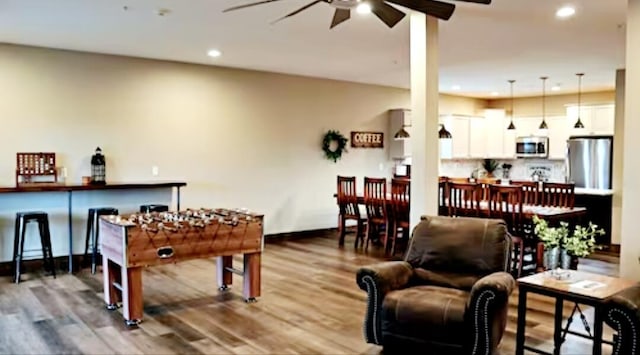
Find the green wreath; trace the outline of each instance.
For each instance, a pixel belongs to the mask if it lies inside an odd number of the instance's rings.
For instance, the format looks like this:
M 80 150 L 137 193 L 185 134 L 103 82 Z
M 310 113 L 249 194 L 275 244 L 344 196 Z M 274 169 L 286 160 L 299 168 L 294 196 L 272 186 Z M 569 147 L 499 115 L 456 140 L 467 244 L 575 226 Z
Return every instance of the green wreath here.
M 324 152 L 327 159 L 331 160 L 335 163 L 339 159 L 341 158 L 343 152 L 347 151 L 346 147 L 348 139 L 344 136 L 338 131 L 330 130 L 324 135 L 323 139 L 322 148 Z M 331 146 L 334 141 L 338 144 L 335 150 L 331 150 Z

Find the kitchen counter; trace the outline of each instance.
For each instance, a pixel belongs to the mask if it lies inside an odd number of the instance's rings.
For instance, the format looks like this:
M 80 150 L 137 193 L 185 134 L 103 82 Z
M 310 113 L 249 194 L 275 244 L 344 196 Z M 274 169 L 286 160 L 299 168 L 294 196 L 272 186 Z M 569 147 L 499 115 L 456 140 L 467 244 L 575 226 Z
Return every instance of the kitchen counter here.
M 584 188 L 580 188 L 576 187 L 575 190 L 575 194 L 578 195 L 584 195 L 605 196 L 612 196 L 613 194 L 613 190 L 611 189 L 602 189 Z

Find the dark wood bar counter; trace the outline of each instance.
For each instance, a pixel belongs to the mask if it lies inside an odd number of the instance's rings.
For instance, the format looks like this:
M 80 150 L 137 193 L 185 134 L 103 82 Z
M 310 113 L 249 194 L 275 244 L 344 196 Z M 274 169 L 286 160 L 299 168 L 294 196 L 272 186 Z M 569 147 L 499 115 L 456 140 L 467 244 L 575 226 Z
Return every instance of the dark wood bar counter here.
M 39 185 L 35 184 L 27 186 L 13 187 L 0 187 L 0 193 L 12 193 L 35 192 L 61 192 L 76 191 L 99 190 L 115 190 L 119 189 L 123 190 L 132 189 L 159 188 L 169 188 L 174 187 L 178 188 L 186 186 L 186 182 L 176 182 L 172 181 L 166 182 L 158 181 L 160 182 L 147 182 L 125 183 L 108 183 L 105 185 L 94 185 L 72 184 L 43 184 Z
M 68 228 L 68 241 L 69 245 L 68 260 L 68 270 L 70 274 L 73 270 L 73 226 L 73 192 L 90 191 L 119 190 L 140 190 L 170 188 L 168 189 L 176 188 L 176 207 L 179 212 L 180 208 L 180 188 L 186 186 L 187 182 L 175 181 L 148 181 L 146 182 L 108 182 L 104 185 L 66 184 L 45 183 L 39 184 L 33 184 L 9 187 L 10 186 L 0 187 L 0 194 L 30 193 L 49 192 L 62 192 L 67 194 Z

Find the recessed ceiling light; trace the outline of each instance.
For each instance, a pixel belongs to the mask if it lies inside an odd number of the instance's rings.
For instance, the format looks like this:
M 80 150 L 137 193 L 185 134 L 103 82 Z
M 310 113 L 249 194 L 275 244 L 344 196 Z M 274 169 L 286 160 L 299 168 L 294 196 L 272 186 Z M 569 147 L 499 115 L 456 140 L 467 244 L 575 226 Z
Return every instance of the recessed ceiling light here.
M 558 83 L 557 85 L 555 85 L 550 89 L 553 91 L 558 91 L 562 88 L 561 87 Z
M 217 57 L 221 56 L 222 53 L 218 50 L 216 49 L 212 49 L 207 52 L 207 54 L 208 56 L 213 57 Z
M 559 8 L 556 12 L 556 17 L 561 18 L 567 18 L 573 16 L 576 12 L 575 8 L 572 6 L 566 6 Z
M 499 92 L 494 91 L 490 93 L 492 94 L 490 95 L 495 96 L 499 96 Z
M 455 91 L 457 91 L 461 89 L 462 88 L 458 85 L 453 85 L 451 89 Z
M 362 3 L 360 3 L 356 8 L 357 13 L 362 14 L 367 14 L 371 13 L 372 10 L 370 5 L 368 3 L 364 2 Z

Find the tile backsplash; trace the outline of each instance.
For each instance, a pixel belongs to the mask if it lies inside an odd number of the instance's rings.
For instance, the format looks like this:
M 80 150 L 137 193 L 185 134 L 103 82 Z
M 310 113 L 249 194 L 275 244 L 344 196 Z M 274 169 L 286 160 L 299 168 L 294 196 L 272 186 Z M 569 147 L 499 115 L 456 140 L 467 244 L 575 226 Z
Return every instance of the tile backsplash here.
M 500 167 L 494 174 L 497 178 L 504 178 L 504 170 L 501 168 L 503 163 L 511 164 L 512 166 L 509 172 L 509 178 L 517 180 L 532 180 L 536 174 L 539 180 L 543 181 L 564 182 L 566 174 L 565 160 L 529 159 L 497 159 Z M 441 161 L 439 175 L 453 177 L 470 177 L 474 172 L 480 176 L 484 173 L 482 167 L 482 159 L 448 159 Z

